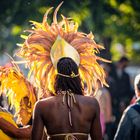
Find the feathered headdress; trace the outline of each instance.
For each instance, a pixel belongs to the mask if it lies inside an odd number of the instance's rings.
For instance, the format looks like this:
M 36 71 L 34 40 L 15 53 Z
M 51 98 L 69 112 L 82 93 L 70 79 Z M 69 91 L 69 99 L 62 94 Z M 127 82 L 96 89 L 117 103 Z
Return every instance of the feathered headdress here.
M 67 18 L 62 15 L 62 19 L 59 23 L 57 20 L 57 13 L 62 3 L 55 9 L 53 17 L 53 21 L 50 26 L 47 21 L 48 15 L 52 8 L 48 9 L 45 15 L 44 16 L 42 23 L 34 22 L 36 21 L 31 21 L 34 25 L 32 29 L 30 30 L 26 30 L 30 33 L 28 36 L 24 36 L 25 41 L 24 44 L 20 45 L 21 47 L 17 54 L 19 56 L 25 58 L 30 66 L 30 71 L 34 71 L 33 72 L 36 78 L 37 83 L 39 83 L 42 88 L 54 92 L 53 86 L 54 84 L 54 79 L 57 73 L 55 67 L 57 63 L 57 62 L 60 58 L 65 56 L 69 57 L 69 54 L 67 55 L 64 54 L 64 50 L 68 50 L 67 52 L 74 52 L 74 60 L 79 66 L 79 72 L 83 82 L 87 84 L 88 94 L 90 95 L 92 92 L 92 88 L 93 86 L 96 91 L 97 87 L 97 80 L 101 81 L 102 84 L 107 85 L 105 81 L 105 74 L 103 68 L 98 64 L 97 60 L 108 62 L 108 61 L 102 58 L 97 56 L 96 53 L 99 53 L 99 49 L 103 49 L 103 47 L 97 44 L 96 43 L 93 39 L 94 37 L 92 33 L 87 34 L 78 31 L 78 24 L 71 19 Z M 66 48 L 74 48 L 72 49 L 64 49 Z M 51 55 L 54 53 L 55 51 L 55 55 Z M 61 43 L 64 42 L 66 43 Z M 51 57 L 54 56 L 53 58 Z
M 21 102 L 25 96 L 26 97 L 29 99 L 29 104 L 31 104 L 26 106 L 28 106 L 27 111 L 29 114 L 29 116 L 26 116 L 26 118 L 23 119 L 25 119 L 30 116 L 29 121 L 31 117 L 33 110 L 34 105 L 36 101 L 35 92 L 34 88 L 33 87 L 30 83 L 31 82 L 27 81 L 23 74 L 20 71 L 19 67 L 17 66 L 9 63 L 9 65 L 4 66 L 0 66 L 0 80 L 1 84 L 0 89 L 0 93 L 2 93 L 6 94 L 11 105 L 11 107 L 14 107 L 15 109 L 15 113 L 17 116 L 20 110 L 23 106 L 22 107 Z

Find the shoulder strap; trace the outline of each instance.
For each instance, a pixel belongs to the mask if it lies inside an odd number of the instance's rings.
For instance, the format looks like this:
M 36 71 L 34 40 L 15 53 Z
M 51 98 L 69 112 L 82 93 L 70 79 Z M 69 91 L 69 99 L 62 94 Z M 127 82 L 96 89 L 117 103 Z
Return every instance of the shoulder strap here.
M 134 109 L 140 114 L 140 105 L 136 104 L 131 107 Z

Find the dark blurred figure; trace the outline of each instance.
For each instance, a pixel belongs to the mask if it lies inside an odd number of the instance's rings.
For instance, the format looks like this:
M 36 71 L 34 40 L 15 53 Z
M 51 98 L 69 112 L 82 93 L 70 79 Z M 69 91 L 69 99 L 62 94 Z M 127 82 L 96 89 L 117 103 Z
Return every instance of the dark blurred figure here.
M 111 68 L 110 76 L 114 79 L 116 83 L 116 87 L 115 88 L 116 90 L 114 94 L 115 101 L 114 99 L 115 114 L 117 121 L 116 119 L 117 123 L 118 123 L 120 119 L 123 112 L 128 105 L 129 105 L 130 101 L 134 94 L 134 92 L 131 86 L 130 79 L 129 75 L 128 74 L 125 70 L 125 69 L 128 65 L 129 61 L 127 57 L 123 56 L 124 57 L 121 57 L 119 61 L 118 61 L 116 65 L 112 65 L 112 70 Z
M 136 76 L 134 83 L 134 85 L 136 97 L 137 98 L 134 104 L 129 106 L 124 112 L 118 127 L 114 140 L 139 140 L 140 138 L 140 74 Z

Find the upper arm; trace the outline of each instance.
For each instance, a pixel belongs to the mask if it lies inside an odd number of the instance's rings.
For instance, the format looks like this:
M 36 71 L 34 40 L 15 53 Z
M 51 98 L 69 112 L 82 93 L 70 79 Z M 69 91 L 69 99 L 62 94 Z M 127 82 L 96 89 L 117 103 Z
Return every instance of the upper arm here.
M 100 110 L 99 105 L 96 99 L 95 100 L 95 105 L 94 103 L 95 111 L 95 116 L 93 118 L 92 125 L 91 123 L 90 135 L 92 140 L 94 139 L 95 140 L 102 140 L 102 133 L 101 129 L 100 116 Z
M 112 109 L 111 100 L 110 93 L 108 92 L 106 93 L 105 94 L 105 99 L 106 97 L 105 103 L 105 105 L 104 103 L 106 110 L 105 108 L 106 117 L 106 121 L 110 122 L 112 117 Z
M 25 128 L 18 128 L 11 123 L 2 118 L 0 118 L 0 129 L 6 134 L 11 137 L 16 138 L 30 138 L 31 132 L 31 126 L 29 126 Z
M 42 118 L 42 114 L 41 113 L 42 107 L 40 103 L 41 102 L 37 102 L 34 109 L 33 118 L 33 124 L 32 133 L 32 137 L 31 135 L 32 140 L 40 140 L 42 138 L 44 126 Z

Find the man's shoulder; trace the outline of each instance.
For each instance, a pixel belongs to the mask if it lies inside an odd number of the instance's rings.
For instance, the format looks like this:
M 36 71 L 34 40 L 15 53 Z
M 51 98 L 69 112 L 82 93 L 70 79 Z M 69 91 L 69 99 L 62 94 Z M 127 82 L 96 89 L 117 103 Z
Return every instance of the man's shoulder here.
M 128 106 L 125 111 L 125 114 L 132 118 L 135 118 L 140 116 L 140 113 L 136 111 L 138 110 L 135 109 L 136 104 L 135 104 Z

